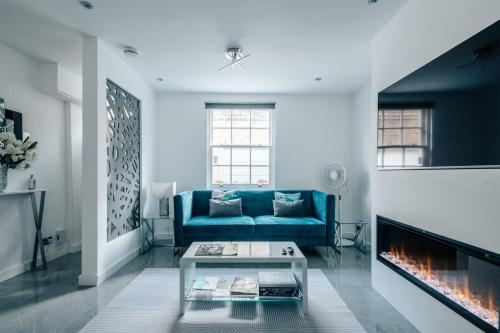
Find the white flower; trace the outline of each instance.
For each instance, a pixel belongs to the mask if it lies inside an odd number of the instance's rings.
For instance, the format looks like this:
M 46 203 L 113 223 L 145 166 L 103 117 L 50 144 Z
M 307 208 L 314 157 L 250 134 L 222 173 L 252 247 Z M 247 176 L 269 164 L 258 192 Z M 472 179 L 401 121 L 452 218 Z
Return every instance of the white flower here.
M 30 164 L 34 159 L 34 154 L 32 150 L 28 150 L 28 152 L 27 150 L 24 156 L 25 162 L 26 164 Z
M 15 136 L 14 133 L 10 132 L 3 132 L 1 133 L 0 134 L 0 140 L 2 140 L 6 142 L 7 144 L 9 143 L 13 143 L 13 142 L 17 141 Z
M 7 144 L 3 151 L 3 155 L 22 155 L 23 153 L 23 152 L 19 147 L 15 147 L 14 144 L 10 143 L 8 144 Z

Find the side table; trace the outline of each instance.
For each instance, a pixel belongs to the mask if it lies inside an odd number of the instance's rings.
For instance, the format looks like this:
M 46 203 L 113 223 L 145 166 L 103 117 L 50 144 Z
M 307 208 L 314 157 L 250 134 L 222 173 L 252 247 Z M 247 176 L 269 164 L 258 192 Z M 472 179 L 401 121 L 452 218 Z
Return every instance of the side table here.
M 31 265 L 31 270 L 37 270 L 37 265 L 38 251 L 40 251 L 41 263 L 42 269 L 46 269 L 47 265 L 43 242 L 42 228 L 42 224 L 44 212 L 45 203 L 46 189 L 34 189 L 30 190 L 15 190 L 0 192 L 0 197 L 4 196 L 23 195 L 29 195 L 31 199 L 33 216 L 34 217 L 35 233 L 35 241 L 33 253 L 33 257 Z M 37 206 L 36 193 L 40 193 L 39 205 Z
M 142 233 L 142 253 L 146 252 L 154 246 L 171 247 L 175 246 L 174 245 L 173 217 L 147 217 L 142 219 L 142 223 L 141 227 Z M 167 223 L 167 231 L 166 235 L 170 237 L 164 239 L 168 241 L 168 245 L 163 245 L 157 244 L 155 236 L 155 222 L 162 221 Z
M 366 254 L 367 250 L 367 227 L 368 223 L 363 221 L 347 222 L 343 222 L 335 221 L 335 238 L 334 242 L 336 251 L 342 254 L 342 249 L 343 245 L 342 240 L 350 240 L 357 249 Z M 343 226 L 350 225 L 354 226 L 354 235 L 351 237 L 343 237 Z

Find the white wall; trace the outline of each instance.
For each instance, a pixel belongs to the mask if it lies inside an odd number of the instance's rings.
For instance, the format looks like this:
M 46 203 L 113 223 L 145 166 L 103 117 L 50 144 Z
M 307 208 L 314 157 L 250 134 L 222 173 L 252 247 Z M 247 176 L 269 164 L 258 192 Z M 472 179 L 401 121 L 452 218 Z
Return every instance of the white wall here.
M 48 189 L 42 230 L 45 238 L 59 229 L 68 229 L 67 222 L 68 218 L 66 209 L 68 204 L 67 193 L 65 130 L 65 116 L 62 102 L 37 91 L 37 82 L 39 71 L 39 62 L 18 52 L 4 44 L 0 43 L 0 95 L 5 99 L 7 108 L 23 113 L 23 130 L 30 132 L 33 139 L 39 141 L 39 158 L 33 165 L 31 169 L 23 171 L 15 170 L 9 170 L 9 182 L 8 189 L 18 189 L 27 188 L 27 180 L 31 173 L 36 176 L 38 187 Z M 2 196 L 0 200 L 0 281 L 7 279 L 28 269 L 31 260 L 34 242 L 34 223 L 29 196 Z M 68 243 L 57 247 L 55 243 L 45 247 L 49 259 L 66 253 Z
M 352 179 L 351 183 L 353 220 L 371 221 L 371 185 L 370 178 L 376 163 L 371 157 L 373 148 L 372 141 L 369 135 L 372 131 L 371 127 L 370 114 L 373 109 L 373 100 L 371 80 L 358 89 L 358 90 L 352 97 L 352 128 L 351 132 L 352 142 L 351 148 L 352 154 Z M 369 225 L 367 238 L 370 242 L 371 225 Z
M 69 244 L 71 253 L 81 250 L 81 230 L 82 226 L 81 221 L 82 216 L 81 203 L 82 177 L 82 108 L 80 104 L 64 102 L 66 138 L 66 157 L 67 179 L 68 207 L 68 225 L 67 240 Z
M 185 94 L 159 93 L 157 97 L 156 131 L 159 135 L 155 163 L 155 181 L 177 181 L 177 192 L 192 189 L 207 188 L 207 113 L 204 102 L 275 102 L 275 187 L 283 189 L 316 189 L 328 191 L 322 180 L 322 171 L 327 164 L 337 161 L 343 163 L 349 171 L 351 167 L 351 114 L 351 102 L 349 96 L 313 95 L 264 95 L 242 94 Z M 351 197 L 348 193 L 343 196 L 342 214 L 345 219 L 351 219 Z
M 151 183 L 153 166 L 155 160 L 153 156 L 154 137 L 154 127 L 155 93 L 141 77 L 135 73 L 121 57 L 117 55 L 111 47 L 95 37 L 85 37 L 83 53 L 83 157 L 82 216 L 82 273 L 79 278 L 79 284 L 84 285 L 97 285 L 139 253 L 140 245 L 140 228 L 107 242 L 107 189 L 106 138 L 105 140 L 107 122 L 106 111 L 106 78 L 111 80 L 141 100 L 142 133 L 141 148 L 142 186 Z M 146 200 L 143 195 L 142 201 Z
M 500 231 L 498 198 L 500 198 L 500 170 L 434 170 L 430 171 L 395 171 L 373 172 L 372 187 L 372 219 L 377 213 L 457 240 L 500 253 Z M 500 2 L 496 0 L 471 1 L 467 0 L 413 0 L 395 17 L 375 39 L 372 46 L 372 74 L 374 94 L 410 73 L 491 24 L 500 18 Z M 480 330 L 378 262 L 373 251 L 373 286 L 385 297 L 422 332 L 474 332 Z M 365 115 L 371 122 L 371 131 L 368 135 L 372 142 L 370 167 L 375 166 L 376 156 L 376 105 L 372 103 L 372 110 Z M 372 243 L 375 244 L 375 232 L 372 236 Z

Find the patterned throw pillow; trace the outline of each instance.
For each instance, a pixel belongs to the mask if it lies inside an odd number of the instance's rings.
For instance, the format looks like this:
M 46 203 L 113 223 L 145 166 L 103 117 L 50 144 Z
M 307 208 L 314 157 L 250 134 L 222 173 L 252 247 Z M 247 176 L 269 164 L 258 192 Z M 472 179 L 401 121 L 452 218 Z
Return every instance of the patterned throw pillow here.
M 228 200 L 221 200 L 209 199 L 209 203 L 210 207 L 209 214 L 210 217 L 225 217 L 242 216 L 242 211 L 241 200 L 239 197 L 238 199 Z
M 305 216 L 304 209 L 304 200 L 285 201 L 281 200 L 273 200 L 274 216 L 279 217 L 301 217 Z
M 278 201 L 284 201 L 288 202 L 295 201 L 301 199 L 301 193 L 289 193 L 275 192 L 275 200 Z
M 226 201 L 224 200 L 232 200 L 240 198 L 240 196 L 239 192 L 234 190 L 230 191 L 227 191 L 219 190 L 216 189 L 212 191 L 212 195 L 211 198 L 213 199 Z

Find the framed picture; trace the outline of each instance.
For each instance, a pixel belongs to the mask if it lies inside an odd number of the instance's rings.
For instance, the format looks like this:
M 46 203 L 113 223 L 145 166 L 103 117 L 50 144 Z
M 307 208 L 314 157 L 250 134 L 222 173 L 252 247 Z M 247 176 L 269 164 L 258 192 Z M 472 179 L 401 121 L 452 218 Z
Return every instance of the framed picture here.
M 5 126 L 5 114 L 4 103 L 4 99 L 0 97 L 0 132 L 3 132 L 3 126 Z
M 5 124 L 6 130 L 7 132 L 11 132 L 15 135 L 17 140 L 23 140 L 23 126 L 22 113 L 7 109 L 5 109 Z

